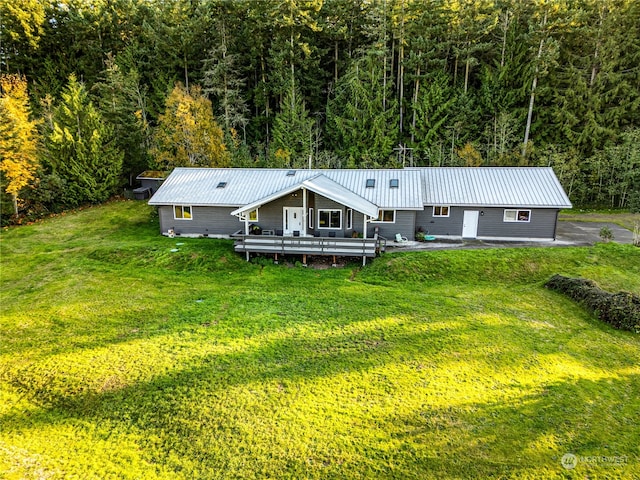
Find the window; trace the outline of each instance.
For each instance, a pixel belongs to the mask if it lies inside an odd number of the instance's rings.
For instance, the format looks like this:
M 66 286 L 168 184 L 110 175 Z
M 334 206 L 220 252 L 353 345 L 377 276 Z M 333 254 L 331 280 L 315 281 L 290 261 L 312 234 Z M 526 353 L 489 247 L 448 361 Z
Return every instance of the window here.
M 390 179 L 389 183 L 389 187 L 392 188 L 398 188 L 399 186 L 399 180 L 397 179 Z
M 367 179 L 366 182 L 366 188 L 374 188 L 375 186 L 375 179 Z
M 342 210 L 319 210 L 318 223 L 318 228 L 331 229 L 342 229 Z
M 352 229 L 353 211 L 352 209 L 347 209 L 346 214 L 346 228 L 347 230 L 351 230 Z
M 395 210 L 380 210 L 379 213 L 378 218 L 373 222 L 382 223 L 395 223 Z
M 310 228 L 314 228 L 314 210 L 313 208 L 309 208 L 308 213 L 308 227 Z
M 530 222 L 531 210 L 523 210 L 509 209 L 505 209 L 504 214 L 504 222 Z
M 448 206 L 434 206 L 433 209 L 433 217 L 449 217 L 450 207 Z
M 245 221 L 245 216 L 249 218 L 247 219 L 252 222 L 257 222 L 259 218 L 258 215 L 258 209 L 255 209 L 247 213 L 248 212 L 246 212 L 238 217 L 241 222 Z
M 287 176 L 295 176 L 296 172 L 295 170 L 290 170 L 287 172 Z
M 191 206 L 178 205 L 174 205 L 174 219 L 180 219 L 191 220 L 192 218 Z
M 227 182 L 220 182 L 218 183 L 216 188 L 225 188 L 227 186 Z

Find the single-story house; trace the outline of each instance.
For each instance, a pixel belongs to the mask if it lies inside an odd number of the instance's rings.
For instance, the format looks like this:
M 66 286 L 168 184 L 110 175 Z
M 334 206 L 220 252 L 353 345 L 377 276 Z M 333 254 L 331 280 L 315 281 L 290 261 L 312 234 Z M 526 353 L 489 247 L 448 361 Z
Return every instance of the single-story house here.
M 224 237 L 237 236 L 236 251 L 252 252 L 326 254 L 347 254 L 353 250 L 357 256 L 373 256 L 380 247 L 380 239 L 395 239 L 397 234 L 412 241 L 418 231 L 441 237 L 511 240 L 547 241 L 555 238 L 558 210 L 571 207 L 571 203 L 551 168 L 523 167 L 430 167 L 397 169 L 342 169 L 176 168 L 155 192 L 148 204 L 158 206 L 161 233 L 170 235 Z M 284 245 L 297 245 L 287 250 Z

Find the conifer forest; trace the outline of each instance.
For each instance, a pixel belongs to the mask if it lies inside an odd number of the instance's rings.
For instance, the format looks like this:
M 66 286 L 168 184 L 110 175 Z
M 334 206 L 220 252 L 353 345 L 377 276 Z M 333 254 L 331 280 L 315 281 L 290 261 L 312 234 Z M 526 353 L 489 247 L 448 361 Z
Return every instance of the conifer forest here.
M 135 176 L 145 170 L 167 171 L 176 166 L 206 166 L 312 168 L 363 168 L 415 166 L 552 166 L 575 205 L 625 209 L 640 204 L 640 3 L 636 0 L 39 0 L 0 0 L 0 144 L 3 224 L 16 214 L 39 215 L 105 200 L 133 185 Z

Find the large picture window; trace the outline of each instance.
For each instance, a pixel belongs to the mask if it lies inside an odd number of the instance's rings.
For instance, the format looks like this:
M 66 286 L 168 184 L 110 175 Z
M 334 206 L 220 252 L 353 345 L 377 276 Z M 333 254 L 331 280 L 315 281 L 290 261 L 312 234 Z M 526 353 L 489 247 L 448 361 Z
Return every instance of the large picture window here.
M 504 222 L 530 222 L 531 216 L 531 210 L 506 209 L 504 211 Z
M 318 209 L 318 228 L 325 229 L 342 229 L 342 210 Z
M 380 223 L 395 223 L 395 210 L 380 210 L 379 213 L 378 218 L 373 222 Z
M 448 206 L 434 206 L 433 209 L 433 217 L 449 217 L 450 215 L 450 207 Z
M 192 208 L 191 206 L 181 205 L 174 205 L 174 219 L 192 220 Z

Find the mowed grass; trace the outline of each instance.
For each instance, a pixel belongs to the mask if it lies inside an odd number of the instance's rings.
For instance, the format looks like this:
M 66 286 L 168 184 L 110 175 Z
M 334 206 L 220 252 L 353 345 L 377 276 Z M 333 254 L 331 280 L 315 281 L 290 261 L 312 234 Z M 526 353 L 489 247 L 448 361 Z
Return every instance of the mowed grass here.
M 425 252 L 384 255 L 366 267 L 323 270 L 252 264 L 235 254 L 229 240 L 163 238 L 151 209 L 141 202 L 117 202 L 6 231 L 1 234 L 0 401 L 0 478 L 123 478 L 166 479 L 217 478 L 401 478 L 640 478 L 640 336 L 611 329 L 573 302 L 542 287 L 552 273 L 589 277 L 607 289 L 640 292 L 640 249 L 608 243 L 590 248 L 544 248 Z M 560 462 L 566 452 L 578 456 L 578 466 L 568 471 Z

